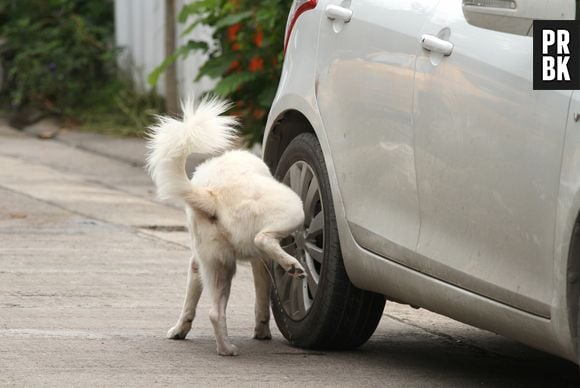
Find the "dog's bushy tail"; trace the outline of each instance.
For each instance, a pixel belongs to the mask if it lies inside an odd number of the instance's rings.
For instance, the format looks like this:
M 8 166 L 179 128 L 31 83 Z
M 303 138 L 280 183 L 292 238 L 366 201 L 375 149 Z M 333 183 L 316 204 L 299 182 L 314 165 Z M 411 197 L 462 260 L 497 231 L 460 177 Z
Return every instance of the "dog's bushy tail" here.
M 228 103 L 217 98 L 209 98 L 203 99 L 196 105 L 193 98 L 189 98 L 186 102 L 182 104 L 183 116 L 181 120 L 169 117 L 160 116 L 157 123 L 149 128 L 148 137 L 148 145 L 147 168 L 149 173 L 156 185 L 159 199 L 180 199 L 210 213 L 209 209 L 202 209 L 210 204 L 203 198 L 211 194 L 206 192 L 201 188 L 193 187 L 185 171 L 185 165 L 188 155 L 195 153 L 210 155 L 214 155 L 231 148 L 236 139 L 236 130 L 237 120 L 231 116 L 222 115 L 229 107 Z

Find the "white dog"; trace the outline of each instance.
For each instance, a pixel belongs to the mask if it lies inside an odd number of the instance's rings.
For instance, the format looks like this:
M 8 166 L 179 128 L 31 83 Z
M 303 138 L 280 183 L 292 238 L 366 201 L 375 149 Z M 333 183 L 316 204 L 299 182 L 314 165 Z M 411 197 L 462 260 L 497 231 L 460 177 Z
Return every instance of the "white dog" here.
M 271 280 L 264 263 L 274 260 L 292 277 L 305 277 L 304 269 L 299 262 L 280 247 L 279 241 L 303 225 L 304 215 L 301 199 L 291 189 L 274 179 L 265 163 L 250 152 L 238 150 L 225 151 L 236 141 L 235 118 L 221 115 L 228 109 L 228 103 L 215 99 L 204 99 L 196 107 L 191 99 L 183 105 L 183 120 L 161 117 L 156 125 L 150 128 L 148 167 L 161 199 L 180 199 L 185 205 L 189 229 L 192 239 L 192 256 L 189 268 L 185 301 L 178 322 L 167 334 L 168 338 L 184 339 L 190 330 L 202 289 L 209 289 L 212 305 L 209 315 L 214 328 L 218 355 L 238 355 L 238 350 L 228 339 L 226 321 L 226 309 L 237 260 L 246 260 L 251 262 L 255 284 L 256 298 L 254 339 L 271 339 L 269 324 L 270 315 L 269 300 Z M 190 181 L 185 171 L 186 159 L 191 152 L 216 156 L 199 165 Z

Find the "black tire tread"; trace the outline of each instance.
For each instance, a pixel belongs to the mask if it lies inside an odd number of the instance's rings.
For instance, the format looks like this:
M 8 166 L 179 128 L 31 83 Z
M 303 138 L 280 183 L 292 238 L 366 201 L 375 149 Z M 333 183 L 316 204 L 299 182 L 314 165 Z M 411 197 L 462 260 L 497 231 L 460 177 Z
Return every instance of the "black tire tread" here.
M 303 133 L 294 138 L 281 157 L 276 174 L 280 178 L 280 170 L 290 166 L 296 154 L 311 158 L 310 163 L 318 178 L 324 205 L 329 210 L 325 212 L 325 252 L 334 252 L 332 261 L 326 256 L 323 263 L 323 273 L 319 285 L 319 295 L 322 288 L 326 294 L 321 297 L 317 294 L 314 304 L 306 317 L 300 322 L 291 321 L 286 315 L 273 293 L 272 301 L 274 317 L 282 334 L 293 344 L 301 347 L 313 349 L 353 349 L 365 343 L 374 332 L 381 318 L 385 303 L 385 296 L 360 289 L 351 284 L 345 269 L 340 248 L 335 214 L 330 189 L 328 174 L 321 149 L 317 139 L 312 133 Z M 325 301 L 317 300 L 324 297 Z

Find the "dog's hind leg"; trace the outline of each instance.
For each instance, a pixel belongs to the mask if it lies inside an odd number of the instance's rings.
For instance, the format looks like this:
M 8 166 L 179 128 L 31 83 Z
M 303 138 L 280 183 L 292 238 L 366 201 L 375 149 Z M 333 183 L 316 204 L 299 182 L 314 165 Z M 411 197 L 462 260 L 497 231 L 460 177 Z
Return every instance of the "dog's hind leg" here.
M 195 317 L 196 310 L 203 288 L 199 272 L 199 267 L 194 256 L 191 256 L 187 279 L 187 285 L 185 299 L 181 314 L 176 325 L 169 330 L 167 334 L 167 338 L 174 339 L 184 339 L 190 330 L 191 328 L 192 322 Z
M 209 268 L 203 268 L 204 274 L 204 282 L 210 295 L 212 305 L 209 316 L 214 329 L 218 355 L 233 356 L 239 355 L 237 347 L 230 342 L 227 331 L 226 314 L 227 303 L 230 295 L 231 283 L 235 270 L 235 263 L 212 262 Z
M 279 242 L 279 239 L 275 237 L 279 233 L 271 232 L 259 232 L 254 239 L 254 242 L 258 248 L 264 252 L 270 258 L 276 262 L 291 276 L 299 278 L 304 278 L 306 275 L 303 267 L 297 260 L 282 249 Z M 286 236 L 282 232 L 281 236 Z
M 271 286 L 271 281 L 266 264 L 261 260 L 255 260 L 251 262 L 254 280 L 256 298 L 255 303 L 255 326 L 253 339 L 272 339 L 269 325 L 270 317 L 270 306 L 269 302 Z

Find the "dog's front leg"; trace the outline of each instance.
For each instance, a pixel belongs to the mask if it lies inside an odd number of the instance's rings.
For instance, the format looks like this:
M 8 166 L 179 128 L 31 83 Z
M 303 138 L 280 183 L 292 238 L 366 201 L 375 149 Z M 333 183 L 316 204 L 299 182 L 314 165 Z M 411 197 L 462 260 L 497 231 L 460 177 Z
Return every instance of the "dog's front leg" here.
M 261 260 L 255 260 L 251 262 L 254 280 L 256 298 L 255 303 L 255 324 L 254 337 L 252 338 L 263 340 L 272 338 L 269 325 L 270 315 L 270 301 L 271 280 L 265 263 Z
M 204 268 L 204 279 L 211 297 L 212 305 L 209 316 L 214 329 L 218 354 L 226 356 L 234 356 L 239 354 L 236 346 L 231 343 L 228 337 L 226 318 L 226 309 L 228 300 L 230 295 L 231 283 L 235 270 L 235 262 L 231 265 L 215 264 L 215 268 Z
M 195 258 L 195 256 L 191 256 L 187 279 L 187 285 L 185 299 L 180 316 L 176 325 L 169 330 L 167 334 L 167 338 L 174 339 L 184 339 L 190 330 L 191 328 L 192 322 L 195 317 L 196 310 L 203 288 L 199 273 L 199 268 Z

